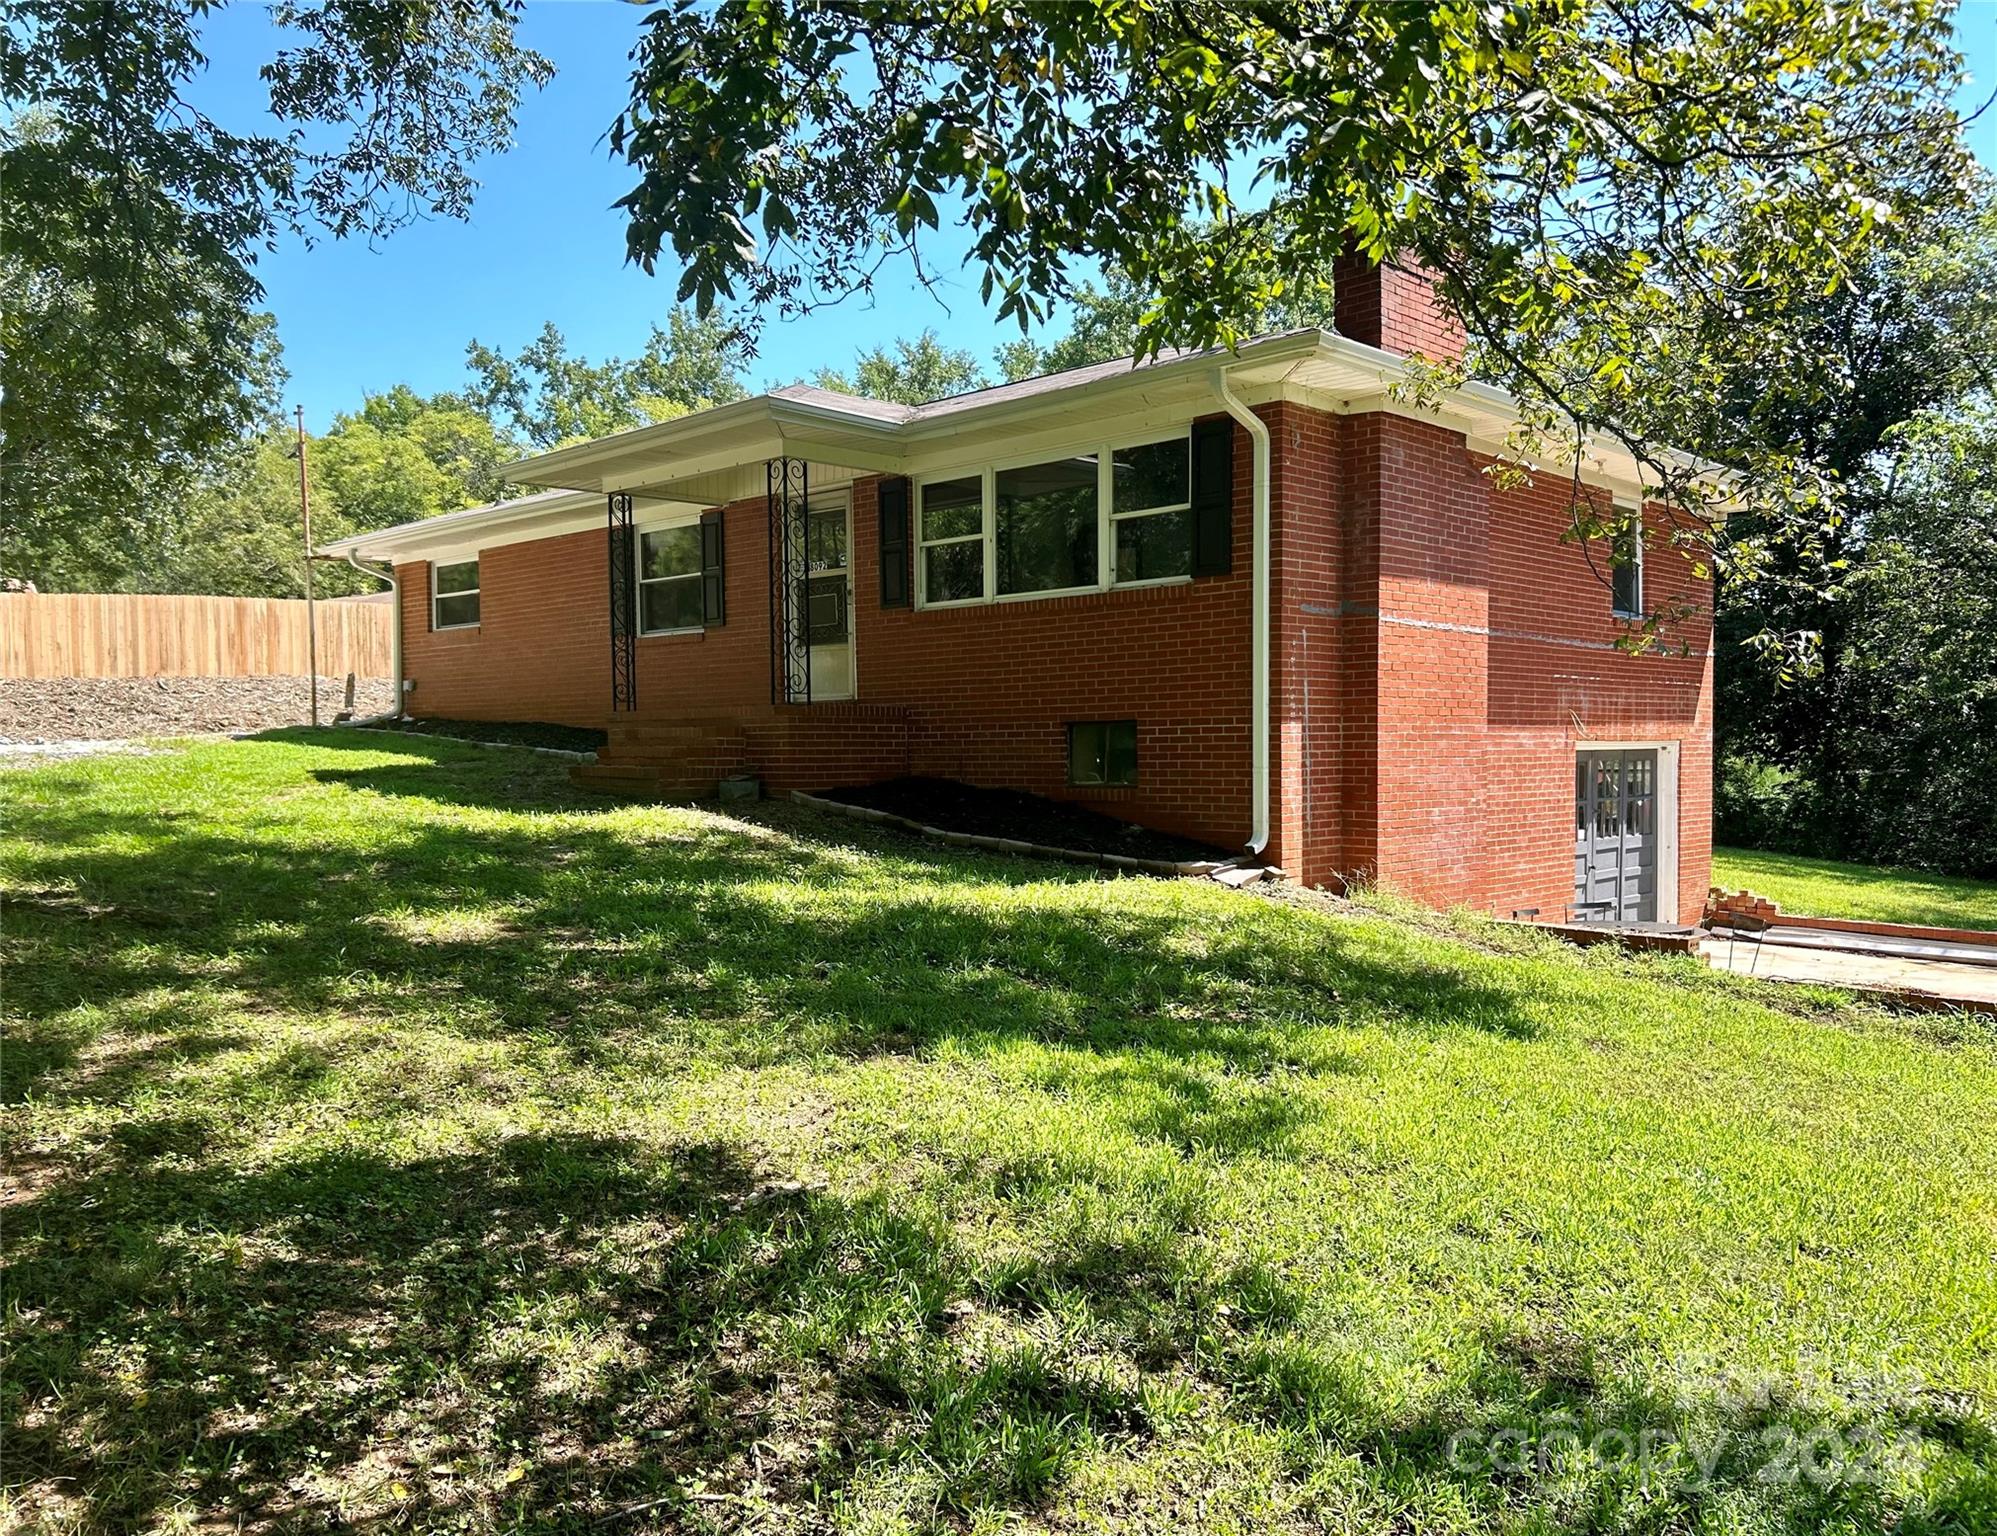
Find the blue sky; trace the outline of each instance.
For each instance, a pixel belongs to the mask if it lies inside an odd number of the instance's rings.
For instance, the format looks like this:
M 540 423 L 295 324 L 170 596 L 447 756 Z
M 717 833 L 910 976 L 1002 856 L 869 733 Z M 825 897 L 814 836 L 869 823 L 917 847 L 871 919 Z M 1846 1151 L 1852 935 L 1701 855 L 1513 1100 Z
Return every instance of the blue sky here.
M 404 229 L 380 244 L 286 239 L 258 265 L 291 370 L 290 400 L 305 406 L 309 426 L 323 428 L 336 410 L 356 408 L 363 394 L 404 381 L 427 393 L 462 383 L 464 346 L 473 337 L 511 352 L 553 320 L 576 350 L 592 358 L 636 351 L 648 327 L 670 310 L 678 273 L 665 267 L 652 279 L 624 262 L 623 220 L 609 206 L 630 186 L 630 173 L 612 162 L 602 134 L 627 96 L 628 51 L 644 9 L 612 0 L 534 0 L 522 27 L 524 40 L 554 60 L 558 76 L 522 105 L 516 149 L 481 166 L 479 199 L 468 223 L 436 219 Z M 985 359 L 1017 331 L 996 325 L 978 299 L 975 275 L 944 269 L 941 303 L 904 272 L 884 274 L 874 302 L 856 299 L 801 319 L 767 323 L 751 383 L 785 383 L 825 365 L 846 367 L 857 350 L 929 328 Z M 227 125 L 250 127 L 263 102 L 255 72 L 273 50 L 275 36 L 261 8 L 241 5 L 217 12 L 207 31 L 210 69 L 197 88 L 198 102 Z M 1997 0 L 1967 0 L 1960 17 L 1963 42 L 1978 82 L 1970 91 L 1978 104 L 1997 84 Z M 1973 129 L 1972 141 L 1983 163 L 1997 166 L 1997 108 Z

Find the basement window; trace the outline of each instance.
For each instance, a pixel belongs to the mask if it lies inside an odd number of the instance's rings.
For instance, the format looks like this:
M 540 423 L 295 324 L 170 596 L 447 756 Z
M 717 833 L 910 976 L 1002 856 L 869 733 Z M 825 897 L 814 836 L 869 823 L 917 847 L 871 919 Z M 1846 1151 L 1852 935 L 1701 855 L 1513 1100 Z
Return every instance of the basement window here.
M 1643 539 L 1640 513 L 1631 511 L 1627 520 L 1612 538 L 1611 549 L 1612 612 L 1616 618 L 1635 620 L 1644 618 L 1643 595 Z
M 1132 720 L 1112 721 L 1070 722 L 1069 728 L 1069 783 L 1075 786 L 1128 786 L 1137 783 L 1136 723 Z
M 480 623 L 479 561 L 473 560 L 432 564 L 433 626 L 435 630 L 475 627 Z

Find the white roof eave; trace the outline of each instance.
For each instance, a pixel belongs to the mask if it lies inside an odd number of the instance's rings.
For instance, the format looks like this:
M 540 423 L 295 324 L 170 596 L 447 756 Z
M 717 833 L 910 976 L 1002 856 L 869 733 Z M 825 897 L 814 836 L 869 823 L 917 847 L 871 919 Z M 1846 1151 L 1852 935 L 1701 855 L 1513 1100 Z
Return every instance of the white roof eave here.
M 1075 431 L 1078 413 L 1197 406 L 1216 371 L 1251 400 L 1276 398 L 1301 390 L 1338 408 L 1384 409 L 1448 426 L 1483 447 L 1502 441 L 1523 415 L 1516 397 L 1496 386 L 1471 380 L 1449 391 L 1430 408 L 1392 398 L 1411 373 L 1405 358 L 1337 334 L 1304 329 L 1249 341 L 1232 354 L 1215 349 L 1111 369 L 1098 365 L 1069 383 L 1030 381 L 910 408 L 804 388 L 762 395 L 513 462 L 501 471 L 515 483 L 559 488 L 493 507 L 472 509 L 325 543 L 319 553 L 379 558 L 488 541 L 502 532 L 510 543 L 536 524 L 570 522 L 584 509 L 598 510 L 603 493 L 633 488 L 654 506 L 679 504 L 668 487 L 720 464 L 746 464 L 790 452 L 821 461 L 897 473 L 911 457 L 930 460 L 954 440 L 1012 430 L 1023 436 Z M 1604 437 L 1583 444 L 1584 474 L 1640 484 L 1641 468 L 1617 443 Z M 1672 461 L 1726 484 L 1721 467 L 1667 450 Z

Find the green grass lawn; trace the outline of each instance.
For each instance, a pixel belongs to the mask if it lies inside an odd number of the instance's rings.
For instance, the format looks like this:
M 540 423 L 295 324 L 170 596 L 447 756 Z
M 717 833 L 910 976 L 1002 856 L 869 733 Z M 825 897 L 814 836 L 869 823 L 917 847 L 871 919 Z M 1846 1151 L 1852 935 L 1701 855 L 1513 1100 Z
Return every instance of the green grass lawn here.
M 1997 931 L 1997 883 L 1919 871 L 1878 867 L 1744 849 L 1715 848 L 1712 882 L 1729 890 L 1748 888 L 1775 901 L 1784 913 Z
M 1576 950 L 1494 927 L 969 856 L 774 805 L 749 817 L 597 803 L 570 792 L 559 761 L 426 740 L 308 733 L 0 774 L 7 979 L 3 1525 L 47 1530 L 1513 1532 L 1987 1532 L 1997 1528 L 1997 1038 L 1975 1022 L 1896 1018 L 1819 993 L 1758 988 L 1679 959 Z

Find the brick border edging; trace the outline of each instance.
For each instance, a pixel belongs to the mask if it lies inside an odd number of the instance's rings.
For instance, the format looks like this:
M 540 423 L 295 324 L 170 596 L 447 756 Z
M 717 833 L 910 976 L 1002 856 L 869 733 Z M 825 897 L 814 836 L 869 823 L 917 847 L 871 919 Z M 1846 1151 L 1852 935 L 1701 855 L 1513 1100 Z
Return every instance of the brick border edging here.
M 1216 861 L 1172 861 L 1140 859 L 1125 855 L 1102 854 L 949 830 L 869 807 L 858 806 L 793 789 L 789 798 L 795 803 L 862 821 L 891 826 L 958 846 L 972 847 L 987 851 L 1035 857 L 1175 878 L 1211 875 L 1220 870 L 1236 866 Z
M 1797 914 L 1778 914 L 1768 920 L 1776 927 L 1804 927 L 1880 936 L 1964 943 L 1997 949 L 1997 931 L 1947 928 L 1873 921 L 1816 917 Z
M 1697 954 L 1697 931 L 1681 934 L 1622 929 L 1608 924 L 1549 923 L 1506 919 L 1493 919 L 1501 925 L 1525 928 L 1548 934 L 1577 947 L 1592 947 L 1605 944 L 1614 944 L 1627 951 L 1684 954 Z
M 1734 914 L 1758 918 L 1776 928 L 1812 928 L 1838 932 L 1966 944 L 1997 948 L 1997 932 L 1867 920 L 1843 919 L 1782 912 L 1776 904 L 1749 891 L 1729 892 L 1715 886 L 1709 896 L 1703 922 L 1708 928 Z

